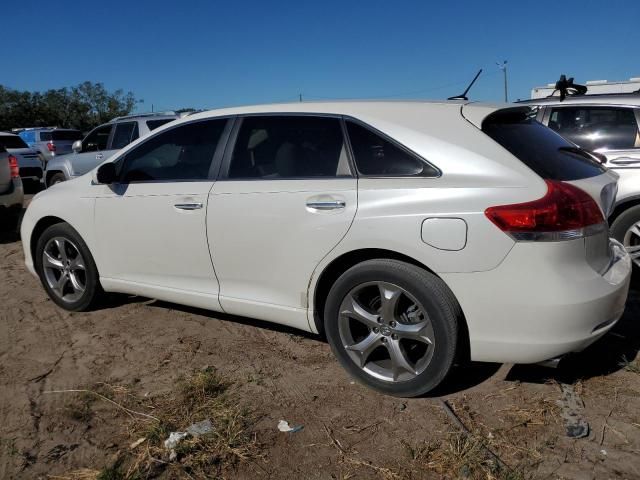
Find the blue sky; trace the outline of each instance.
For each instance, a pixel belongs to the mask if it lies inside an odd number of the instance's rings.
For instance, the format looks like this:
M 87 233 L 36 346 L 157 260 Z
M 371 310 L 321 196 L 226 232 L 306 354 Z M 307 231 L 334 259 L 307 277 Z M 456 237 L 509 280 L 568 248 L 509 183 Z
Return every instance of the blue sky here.
M 111 0 L 107 2 L 46 1 L 7 1 L 3 7 L 0 83 L 16 89 L 41 90 L 74 85 L 86 80 L 103 83 L 110 89 L 121 88 L 144 100 L 138 110 L 190 107 L 209 108 L 220 106 L 293 100 L 301 93 L 304 99 L 345 98 L 443 98 L 461 92 L 479 68 L 486 69 L 471 94 L 474 99 L 499 100 L 503 97 L 503 76 L 494 62 L 508 60 L 510 100 L 529 97 L 531 87 L 553 82 L 563 72 L 579 80 L 596 79 L 621 80 L 640 75 L 638 59 L 640 0 L 590 2 L 464 1 L 435 2 L 421 1 L 239 1 L 181 1 Z

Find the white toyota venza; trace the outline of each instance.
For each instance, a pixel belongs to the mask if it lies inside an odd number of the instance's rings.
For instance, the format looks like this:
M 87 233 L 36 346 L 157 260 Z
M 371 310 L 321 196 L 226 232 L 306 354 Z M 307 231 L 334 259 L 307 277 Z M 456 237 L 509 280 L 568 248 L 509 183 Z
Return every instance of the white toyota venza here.
M 617 177 L 590 155 L 537 122 L 529 108 L 456 102 L 365 102 L 303 103 L 233 108 L 195 114 L 164 126 L 124 148 L 91 173 L 37 194 L 26 211 L 21 229 L 27 268 L 38 276 L 52 300 L 65 309 L 79 311 L 93 307 L 104 291 L 133 294 L 230 314 L 252 317 L 324 334 L 339 361 L 355 378 L 380 391 L 397 396 L 417 396 L 439 385 L 456 362 L 463 360 L 521 363 L 542 362 L 586 347 L 607 332 L 623 314 L 632 266 L 624 247 L 609 237 L 606 219 L 615 199 Z

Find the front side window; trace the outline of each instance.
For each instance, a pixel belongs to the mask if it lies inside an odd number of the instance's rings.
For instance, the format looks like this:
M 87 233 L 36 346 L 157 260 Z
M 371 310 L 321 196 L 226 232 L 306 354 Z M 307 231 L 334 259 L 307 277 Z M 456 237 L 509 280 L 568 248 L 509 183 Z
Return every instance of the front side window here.
M 244 118 L 238 134 L 229 169 L 228 179 L 261 179 L 314 178 L 350 176 L 349 162 L 339 118 L 304 116 L 257 116 Z
M 98 151 L 106 150 L 109 137 L 113 125 L 103 125 L 105 126 L 98 127 L 88 134 L 82 142 L 82 152 Z
M 163 132 L 151 138 L 127 153 L 123 160 L 120 175 L 121 183 L 174 180 L 179 181 L 199 181 L 209 179 L 209 173 L 215 152 L 225 127 L 227 119 L 216 119 L 185 124 Z
M 438 176 L 439 172 L 421 158 L 369 129 L 355 122 L 347 121 L 347 129 L 354 155 L 357 168 L 360 174 L 367 176 L 385 176 L 390 177 L 403 176 L 420 176 L 433 177 Z
M 111 149 L 120 149 L 131 143 L 133 134 L 136 129 L 137 131 L 137 122 L 127 122 L 123 123 L 116 124 Z
M 548 126 L 569 140 L 587 150 L 612 150 L 640 148 L 640 134 L 635 116 L 634 110 L 630 108 L 602 107 L 558 107 L 552 109 Z

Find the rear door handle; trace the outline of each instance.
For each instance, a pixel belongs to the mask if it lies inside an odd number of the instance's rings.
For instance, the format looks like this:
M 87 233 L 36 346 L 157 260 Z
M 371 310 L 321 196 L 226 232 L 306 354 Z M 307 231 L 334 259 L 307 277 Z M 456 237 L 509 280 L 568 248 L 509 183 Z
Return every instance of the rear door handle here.
M 202 203 L 196 202 L 198 203 L 179 203 L 174 205 L 175 209 L 186 210 L 193 210 L 202 209 L 203 207 L 203 203 Z
M 309 208 L 317 210 L 329 210 L 342 209 L 346 207 L 346 202 L 341 200 L 335 200 L 331 201 L 310 201 L 305 204 Z

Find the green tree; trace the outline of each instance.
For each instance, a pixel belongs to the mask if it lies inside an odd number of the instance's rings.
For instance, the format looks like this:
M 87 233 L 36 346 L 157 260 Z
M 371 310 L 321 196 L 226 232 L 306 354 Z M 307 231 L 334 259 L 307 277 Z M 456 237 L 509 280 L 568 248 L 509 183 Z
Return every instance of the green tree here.
M 0 85 L 0 130 L 7 130 L 13 128 L 40 126 L 54 126 L 73 128 L 86 131 L 117 116 L 131 114 L 137 102 L 132 92 L 125 93 L 120 89 L 110 92 L 106 89 L 102 83 L 93 83 L 87 81 L 73 87 L 67 87 L 59 89 L 51 89 L 44 92 L 28 92 L 11 89 Z

